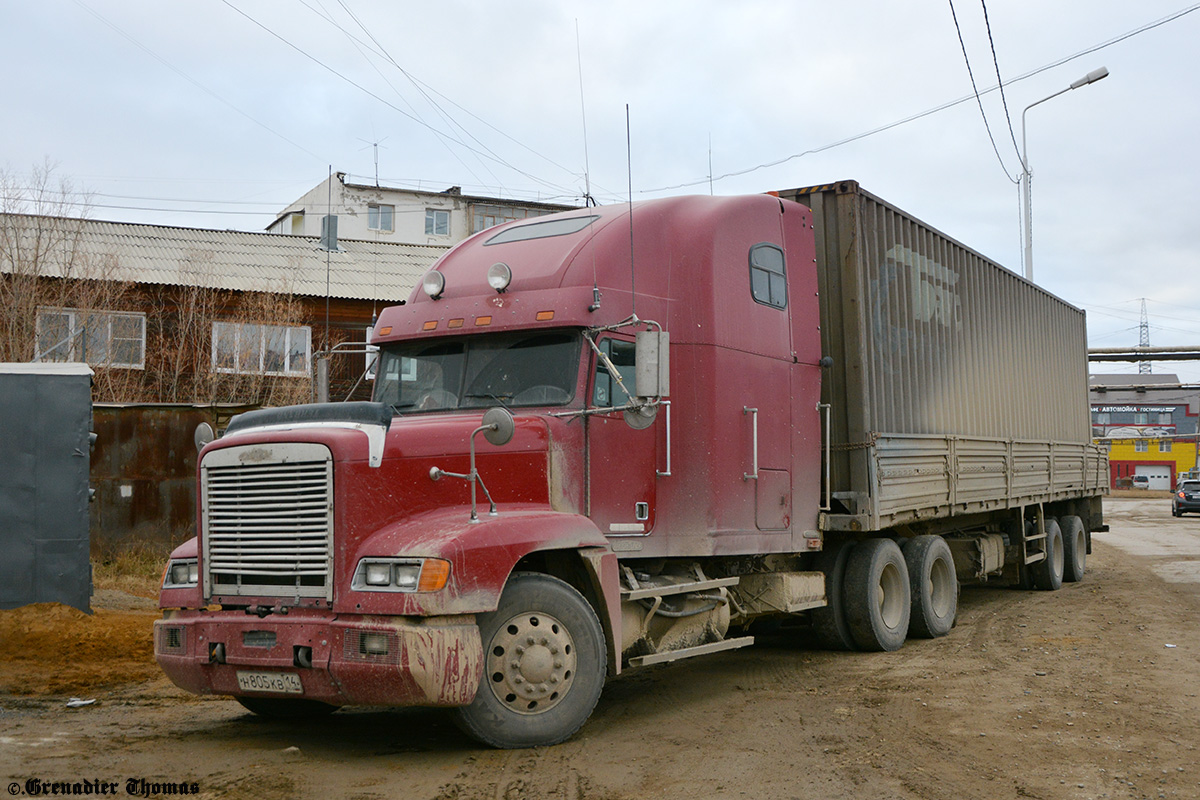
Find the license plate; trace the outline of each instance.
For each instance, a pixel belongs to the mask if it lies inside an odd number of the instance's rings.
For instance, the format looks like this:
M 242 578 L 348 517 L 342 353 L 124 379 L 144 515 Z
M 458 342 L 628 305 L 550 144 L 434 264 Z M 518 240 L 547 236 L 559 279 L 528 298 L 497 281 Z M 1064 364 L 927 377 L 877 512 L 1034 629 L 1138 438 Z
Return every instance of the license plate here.
M 303 690 L 299 676 L 293 673 L 273 672 L 258 672 L 238 671 L 236 675 L 239 689 L 243 691 L 301 694 Z

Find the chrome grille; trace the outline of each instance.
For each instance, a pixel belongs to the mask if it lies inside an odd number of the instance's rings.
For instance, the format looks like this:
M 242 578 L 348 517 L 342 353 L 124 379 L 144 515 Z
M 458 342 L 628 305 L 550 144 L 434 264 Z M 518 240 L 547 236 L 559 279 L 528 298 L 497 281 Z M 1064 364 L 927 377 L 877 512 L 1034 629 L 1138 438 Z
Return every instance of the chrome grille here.
M 320 445 L 294 443 L 235 447 L 209 453 L 202 466 L 202 529 L 204 585 L 207 598 L 216 595 L 332 598 L 332 461 L 328 449 Z

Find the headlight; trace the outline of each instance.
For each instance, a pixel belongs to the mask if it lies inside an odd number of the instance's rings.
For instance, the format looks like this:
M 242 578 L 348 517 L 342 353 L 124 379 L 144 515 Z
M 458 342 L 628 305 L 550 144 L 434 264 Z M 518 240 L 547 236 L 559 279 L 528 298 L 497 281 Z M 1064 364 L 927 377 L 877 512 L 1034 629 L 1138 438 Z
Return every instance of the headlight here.
M 170 561 L 164 574 L 163 584 L 162 588 L 166 589 L 175 588 L 186 588 L 198 586 L 198 560 L 174 560 Z
M 426 273 L 422 279 L 422 286 L 423 290 L 431 299 L 436 300 L 440 298 L 445 288 L 445 279 L 442 273 L 433 270 Z
M 512 272 L 508 265 L 502 262 L 499 262 L 492 265 L 487 272 L 487 279 L 490 286 L 498 292 L 504 292 L 508 287 L 512 280 Z
M 449 562 L 439 559 L 399 559 L 367 558 L 360 561 L 353 580 L 352 589 L 359 591 L 428 592 L 441 590 L 447 584 L 450 568 Z

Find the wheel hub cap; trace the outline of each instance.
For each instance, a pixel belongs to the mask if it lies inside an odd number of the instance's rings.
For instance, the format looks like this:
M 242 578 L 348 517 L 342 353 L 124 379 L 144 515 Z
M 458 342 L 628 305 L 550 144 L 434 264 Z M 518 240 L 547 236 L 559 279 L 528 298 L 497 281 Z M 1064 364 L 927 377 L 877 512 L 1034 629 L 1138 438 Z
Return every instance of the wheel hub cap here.
M 488 684 L 496 698 L 509 709 L 522 714 L 539 714 L 553 708 L 569 691 L 576 669 L 574 641 L 564 625 L 552 616 L 540 612 L 515 615 L 499 627 L 488 644 L 487 657 Z

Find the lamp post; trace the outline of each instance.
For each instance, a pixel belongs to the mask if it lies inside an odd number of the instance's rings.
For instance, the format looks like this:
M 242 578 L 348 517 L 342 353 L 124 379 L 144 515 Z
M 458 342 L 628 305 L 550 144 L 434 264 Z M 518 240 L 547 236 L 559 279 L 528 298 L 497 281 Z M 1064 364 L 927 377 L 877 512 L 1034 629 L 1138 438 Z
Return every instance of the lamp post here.
M 1032 280 L 1032 242 L 1031 219 L 1031 173 L 1026 142 L 1026 115 L 1029 109 L 1067 92 L 1093 83 L 1108 76 L 1108 68 L 1102 67 L 1088 73 L 1065 88 L 1027 106 L 1022 113 L 1022 151 L 1021 155 L 1022 167 L 1024 250 L 1024 273 L 1027 280 Z

